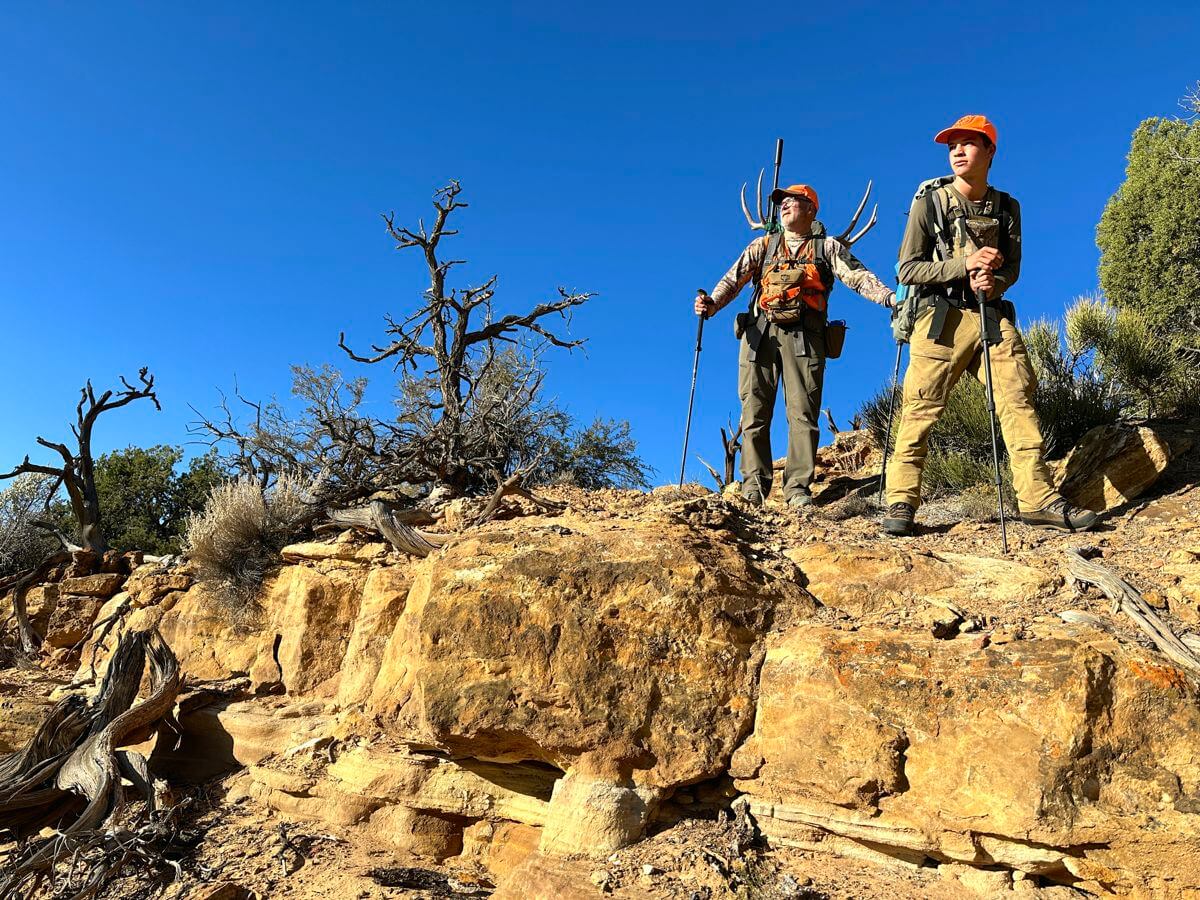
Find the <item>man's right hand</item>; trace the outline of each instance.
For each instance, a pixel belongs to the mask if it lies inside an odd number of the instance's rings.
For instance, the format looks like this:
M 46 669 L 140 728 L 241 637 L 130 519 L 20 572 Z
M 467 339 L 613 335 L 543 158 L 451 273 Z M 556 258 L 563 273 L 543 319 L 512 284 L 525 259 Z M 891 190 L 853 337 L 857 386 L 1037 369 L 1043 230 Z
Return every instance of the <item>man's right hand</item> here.
M 1003 263 L 1003 255 L 996 248 L 985 247 L 972 253 L 966 260 L 966 267 L 968 271 L 984 269 L 999 269 Z
M 694 304 L 694 308 L 696 315 L 708 318 L 715 314 L 716 310 L 716 304 L 708 294 L 698 294 Z

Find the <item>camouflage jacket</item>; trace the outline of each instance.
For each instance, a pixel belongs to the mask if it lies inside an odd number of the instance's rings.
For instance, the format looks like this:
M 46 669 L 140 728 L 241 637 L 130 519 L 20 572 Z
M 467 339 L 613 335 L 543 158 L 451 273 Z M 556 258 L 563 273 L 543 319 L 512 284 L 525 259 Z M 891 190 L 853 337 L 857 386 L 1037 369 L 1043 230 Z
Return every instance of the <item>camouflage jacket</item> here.
M 825 237 L 825 257 L 831 265 L 837 279 L 867 299 L 886 307 L 892 305 L 894 292 L 856 258 L 845 244 L 832 237 Z M 758 276 L 762 270 L 769 237 L 763 236 L 754 240 L 743 252 L 710 293 L 718 311 L 734 300 L 745 285 Z

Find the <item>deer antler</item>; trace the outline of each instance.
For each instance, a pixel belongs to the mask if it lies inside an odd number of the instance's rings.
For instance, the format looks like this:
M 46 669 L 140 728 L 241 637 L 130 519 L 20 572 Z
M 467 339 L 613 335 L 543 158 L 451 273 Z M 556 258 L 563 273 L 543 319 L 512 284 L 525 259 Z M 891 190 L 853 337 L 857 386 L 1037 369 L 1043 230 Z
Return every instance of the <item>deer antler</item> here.
M 838 240 L 850 246 L 863 237 L 877 223 L 878 204 L 874 207 L 869 220 L 861 230 L 851 236 L 851 233 L 864 209 L 872 190 L 873 181 L 869 180 L 866 190 L 846 229 L 838 236 Z
M 765 230 L 762 194 L 762 181 L 766 169 L 760 169 L 760 173 L 757 180 L 755 196 L 756 196 L 757 206 L 758 220 L 753 219 L 746 203 L 745 192 L 748 183 L 743 184 L 741 192 L 741 208 L 750 227 L 755 230 Z

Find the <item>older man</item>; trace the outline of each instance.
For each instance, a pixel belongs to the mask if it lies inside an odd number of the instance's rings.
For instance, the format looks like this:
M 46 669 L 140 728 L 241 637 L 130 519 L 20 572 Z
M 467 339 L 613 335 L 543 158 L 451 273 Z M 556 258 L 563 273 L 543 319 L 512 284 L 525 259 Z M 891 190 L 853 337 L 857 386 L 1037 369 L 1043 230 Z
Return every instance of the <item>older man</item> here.
M 775 190 L 770 199 L 779 204 L 782 229 L 752 241 L 709 295 L 699 294 L 694 305 L 697 315 L 711 316 L 731 302 L 748 282 L 755 281 L 755 293 L 747 312 L 739 314 L 735 332 L 741 340 L 739 359 L 739 394 L 742 406 L 742 496 L 751 503 L 762 503 L 772 487 L 771 425 L 779 380 L 783 378 L 788 427 L 788 450 L 782 489 L 789 507 L 812 506 L 811 486 L 819 432 L 818 422 L 825 364 L 828 299 L 836 278 L 871 301 L 891 308 L 895 293 L 858 261 L 843 242 L 825 235 L 823 227 L 813 225 L 820 205 L 814 188 L 801 184 Z

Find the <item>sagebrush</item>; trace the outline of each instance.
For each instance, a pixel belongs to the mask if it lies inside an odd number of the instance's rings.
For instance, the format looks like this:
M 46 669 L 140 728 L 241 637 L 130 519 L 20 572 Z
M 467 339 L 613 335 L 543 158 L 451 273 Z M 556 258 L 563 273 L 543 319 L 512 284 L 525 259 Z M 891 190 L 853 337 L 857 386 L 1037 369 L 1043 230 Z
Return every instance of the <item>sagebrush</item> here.
M 217 589 L 218 595 L 240 610 L 249 610 L 266 577 L 280 566 L 280 551 L 311 521 L 313 510 L 313 485 L 304 479 L 285 472 L 266 490 L 255 480 L 244 477 L 221 484 L 212 489 L 203 511 L 190 517 L 185 534 L 185 551 L 201 578 Z

